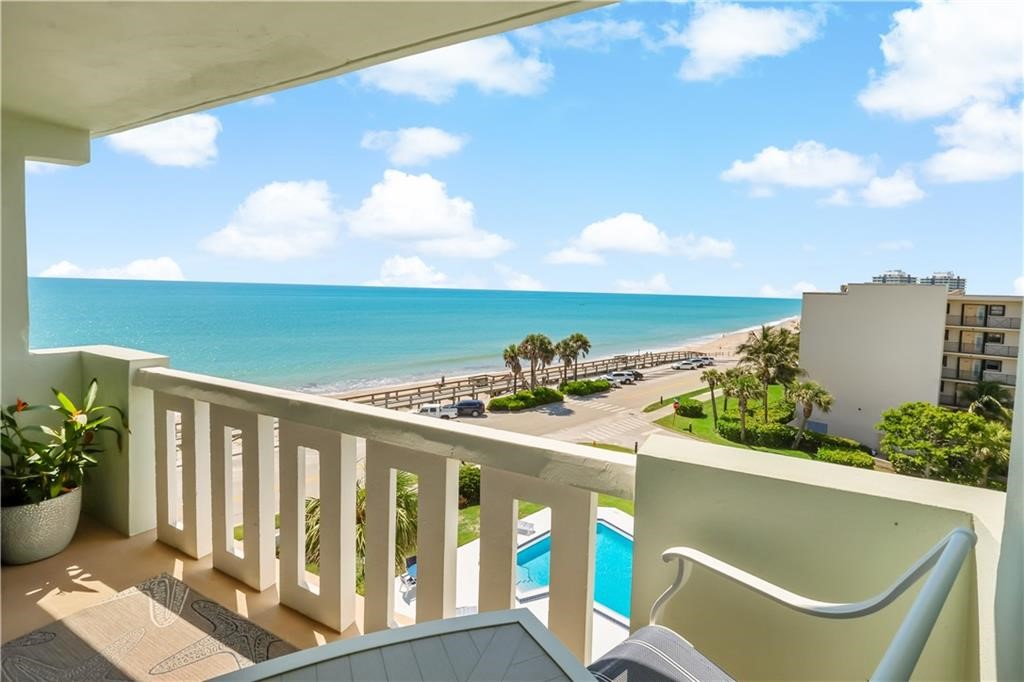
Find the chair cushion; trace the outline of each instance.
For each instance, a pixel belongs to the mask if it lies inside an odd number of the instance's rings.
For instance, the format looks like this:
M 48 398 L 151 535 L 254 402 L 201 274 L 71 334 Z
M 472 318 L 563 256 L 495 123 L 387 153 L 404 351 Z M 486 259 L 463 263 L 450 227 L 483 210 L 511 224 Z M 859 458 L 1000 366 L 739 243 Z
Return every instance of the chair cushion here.
M 707 682 L 723 680 L 731 682 L 732 678 L 699 652 L 687 641 L 671 630 L 657 625 L 642 628 L 588 667 L 589 671 L 599 680 L 606 682 Z

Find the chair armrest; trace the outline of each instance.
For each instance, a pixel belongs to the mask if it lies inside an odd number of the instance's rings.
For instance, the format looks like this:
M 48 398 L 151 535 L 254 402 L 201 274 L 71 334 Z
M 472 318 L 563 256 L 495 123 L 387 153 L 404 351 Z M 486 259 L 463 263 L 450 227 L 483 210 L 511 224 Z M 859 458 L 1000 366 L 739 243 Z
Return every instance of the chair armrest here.
M 795 611 L 824 618 L 843 619 L 860 617 L 874 613 L 891 603 L 896 599 L 934 566 L 948 546 L 963 547 L 963 557 L 976 541 L 975 533 L 967 528 L 956 528 L 919 559 L 887 589 L 877 595 L 859 602 L 837 603 L 816 600 L 794 593 L 693 548 L 685 547 L 676 547 L 665 550 L 662 555 L 663 562 L 678 561 L 678 568 L 674 581 L 655 602 L 650 612 L 650 624 L 656 624 L 666 604 L 686 582 L 691 574 L 693 565 L 698 564 L 722 576 Z

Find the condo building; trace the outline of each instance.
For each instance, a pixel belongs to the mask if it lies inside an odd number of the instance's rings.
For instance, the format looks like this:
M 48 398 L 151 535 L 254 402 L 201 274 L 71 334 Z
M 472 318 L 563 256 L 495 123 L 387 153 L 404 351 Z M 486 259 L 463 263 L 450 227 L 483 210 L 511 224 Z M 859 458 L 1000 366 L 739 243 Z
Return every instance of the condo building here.
M 969 391 L 981 381 L 1000 383 L 1012 397 L 1015 390 L 1022 304 L 1022 297 L 967 295 L 937 286 L 893 286 L 873 284 L 849 284 L 842 293 L 804 293 L 801 324 L 800 363 L 810 378 L 823 384 L 835 398 L 830 413 L 815 412 L 809 428 L 854 439 L 876 448 L 880 437 L 875 428 L 883 411 L 907 402 L 921 401 L 958 408 L 967 407 Z
M 917 284 L 917 278 L 901 270 L 889 270 L 872 277 L 872 283 L 881 284 Z
M 928 285 L 943 286 L 949 291 L 958 291 L 963 292 L 966 288 L 966 279 L 957 275 L 949 270 L 945 272 L 935 272 L 930 276 L 918 278 L 918 284 Z

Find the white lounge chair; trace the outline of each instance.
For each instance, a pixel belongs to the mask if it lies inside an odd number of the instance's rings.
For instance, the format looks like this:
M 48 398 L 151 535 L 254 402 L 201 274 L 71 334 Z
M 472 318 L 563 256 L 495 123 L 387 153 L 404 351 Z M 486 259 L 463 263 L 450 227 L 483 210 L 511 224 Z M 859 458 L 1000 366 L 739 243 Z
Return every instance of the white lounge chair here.
M 519 521 L 517 525 L 517 530 L 519 534 L 532 535 L 536 532 L 533 522 Z

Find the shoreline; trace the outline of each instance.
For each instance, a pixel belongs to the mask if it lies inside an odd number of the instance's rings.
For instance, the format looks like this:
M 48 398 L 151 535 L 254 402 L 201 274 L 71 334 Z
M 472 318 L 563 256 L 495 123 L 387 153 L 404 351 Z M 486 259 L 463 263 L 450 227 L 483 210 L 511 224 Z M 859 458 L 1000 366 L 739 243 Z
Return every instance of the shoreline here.
M 797 328 L 801 317 L 796 315 L 717 334 L 711 334 L 684 341 L 679 345 L 663 348 L 644 349 L 643 353 L 656 353 L 686 351 L 703 352 L 722 359 L 728 359 L 735 356 L 737 347 L 746 339 L 750 332 L 758 329 L 762 326 Z M 395 383 L 366 386 L 340 392 L 317 393 L 330 398 L 345 399 L 379 393 L 420 388 L 436 388 L 445 384 L 468 380 L 473 377 L 508 374 L 508 370 L 504 368 L 472 374 L 442 375 L 432 379 L 412 379 Z M 636 355 L 628 353 L 620 353 L 613 355 L 586 358 L 587 361 L 610 360 L 621 355 Z

